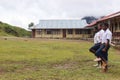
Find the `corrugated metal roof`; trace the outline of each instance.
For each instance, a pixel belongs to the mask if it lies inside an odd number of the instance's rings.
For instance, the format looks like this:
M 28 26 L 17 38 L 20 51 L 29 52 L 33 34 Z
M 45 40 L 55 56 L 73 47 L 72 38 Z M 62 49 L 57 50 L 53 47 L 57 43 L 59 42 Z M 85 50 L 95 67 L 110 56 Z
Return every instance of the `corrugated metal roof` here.
M 109 19 L 115 17 L 120 16 L 120 11 L 115 13 L 114 13 L 106 16 L 96 21 L 99 21 L 97 22 Z
M 99 19 L 95 21 L 90 24 L 89 24 L 85 27 L 89 27 L 93 26 L 99 22 L 109 19 L 115 17 L 120 16 L 120 11 L 106 16 L 104 16 L 104 17 Z
M 87 24 L 85 20 L 41 20 L 40 19 L 39 24 L 36 25 L 31 28 L 32 29 L 64 29 L 77 28 L 84 28 Z
M 90 27 L 96 24 L 97 23 L 97 19 L 96 21 L 94 21 L 86 26 L 86 27 Z

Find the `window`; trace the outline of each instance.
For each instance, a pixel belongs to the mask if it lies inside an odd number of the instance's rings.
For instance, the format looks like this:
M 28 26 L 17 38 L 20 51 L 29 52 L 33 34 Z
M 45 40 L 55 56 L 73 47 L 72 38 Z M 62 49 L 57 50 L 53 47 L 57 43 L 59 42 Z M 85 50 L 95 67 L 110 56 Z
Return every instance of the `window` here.
M 119 23 L 119 31 L 120 29 L 120 21 Z
M 56 35 L 60 34 L 60 30 L 58 29 L 54 29 L 53 32 L 53 34 L 57 34 Z
M 68 34 L 73 34 L 73 30 L 72 29 L 68 29 Z
M 38 35 L 42 34 L 42 30 L 38 30 L 40 29 L 36 30 L 37 34 L 40 34 Z
M 86 32 L 86 34 L 91 34 L 91 30 L 85 30 Z
M 52 34 L 52 30 L 48 29 L 46 30 L 46 34 Z
M 82 34 L 82 30 L 80 29 L 76 29 L 75 32 L 75 34 Z
M 116 21 L 115 26 L 115 32 L 117 30 L 117 26 L 118 26 Z

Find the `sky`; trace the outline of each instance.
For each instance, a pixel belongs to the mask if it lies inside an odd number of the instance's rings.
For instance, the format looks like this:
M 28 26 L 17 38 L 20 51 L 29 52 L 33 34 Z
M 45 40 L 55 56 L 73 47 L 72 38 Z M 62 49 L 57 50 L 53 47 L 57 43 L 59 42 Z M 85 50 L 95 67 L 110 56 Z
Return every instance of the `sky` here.
M 120 0 L 0 0 L 0 21 L 10 24 L 14 26 L 18 26 L 25 29 L 28 29 L 28 24 L 32 22 L 35 24 L 38 24 L 39 22 L 39 20 L 54 19 L 80 19 L 85 16 L 97 16 L 95 17 L 103 16 L 120 11 Z

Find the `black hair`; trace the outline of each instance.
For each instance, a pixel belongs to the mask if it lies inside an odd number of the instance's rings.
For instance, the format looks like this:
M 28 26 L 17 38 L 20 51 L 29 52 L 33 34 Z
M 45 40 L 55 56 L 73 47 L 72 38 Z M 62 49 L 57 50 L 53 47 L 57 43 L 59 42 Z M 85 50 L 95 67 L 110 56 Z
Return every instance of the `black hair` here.
M 108 27 L 109 27 L 109 24 L 107 23 L 103 23 L 103 26 Z
M 101 26 L 104 24 L 100 23 L 97 25 Z

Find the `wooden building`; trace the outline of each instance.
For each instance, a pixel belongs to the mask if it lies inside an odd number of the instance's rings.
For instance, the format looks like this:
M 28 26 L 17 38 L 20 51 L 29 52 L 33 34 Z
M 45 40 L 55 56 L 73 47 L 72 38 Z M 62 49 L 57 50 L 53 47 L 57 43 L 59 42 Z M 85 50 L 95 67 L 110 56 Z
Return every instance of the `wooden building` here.
M 96 26 L 97 27 L 98 24 L 104 22 L 105 22 L 109 24 L 109 28 L 113 34 L 113 43 L 118 44 L 120 44 L 120 11 L 106 16 L 104 16 L 104 17 L 97 20 L 86 26 L 88 28 L 92 28 L 93 30 Z
M 85 37 L 83 38 L 91 37 L 91 32 L 92 32 L 91 30 L 93 29 L 86 29 L 84 28 L 87 24 L 85 20 L 41 20 L 38 22 L 40 23 L 30 28 L 32 31 L 32 36 L 35 38 L 81 38 Z
M 100 23 L 105 22 L 109 24 L 111 26 L 109 27 L 112 32 L 112 33 L 119 32 L 120 32 L 120 12 L 117 12 L 106 16 L 104 16 L 104 17 L 97 20 L 87 26 L 88 27 L 95 27 Z

